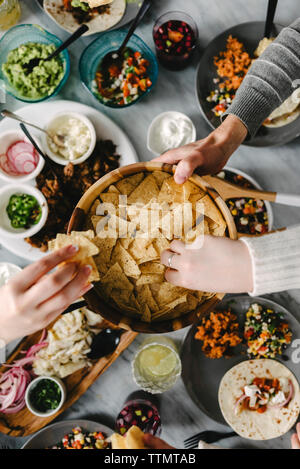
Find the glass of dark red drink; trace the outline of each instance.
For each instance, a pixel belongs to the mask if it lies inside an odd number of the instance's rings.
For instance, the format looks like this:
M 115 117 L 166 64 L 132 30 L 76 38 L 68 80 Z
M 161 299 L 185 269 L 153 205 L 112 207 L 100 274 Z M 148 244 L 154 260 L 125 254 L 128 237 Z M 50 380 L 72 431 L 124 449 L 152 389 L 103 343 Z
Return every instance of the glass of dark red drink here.
M 157 56 L 161 64 L 168 69 L 173 70 L 181 70 L 187 66 L 194 51 L 195 50 L 198 37 L 198 29 L 193 19 L 184 12 L 178 11 L 168 12 L 157 19 L 153 31 L 153 37 L 156 49 Z
M 161 421 L 158 406 L 158 402 L 155 396 L 143 391 L 136 391 L 127 398 L 125 403 L 116 420 L 116 431 L 123 436 L 128 431 L 131 426 L 136 425 L 145 433 L 149 433 L 153 435 L 159 436 L 161 432 Z

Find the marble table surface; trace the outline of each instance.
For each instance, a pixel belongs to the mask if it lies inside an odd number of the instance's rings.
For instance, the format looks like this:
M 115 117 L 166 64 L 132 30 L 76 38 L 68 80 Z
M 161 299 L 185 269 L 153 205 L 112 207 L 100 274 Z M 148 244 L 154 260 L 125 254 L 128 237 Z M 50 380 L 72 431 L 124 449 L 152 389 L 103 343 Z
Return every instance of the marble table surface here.
M 197 62 L 202 49 L 218 34 L 233 25 L 244 22 L 264 19 L 267 0 L 252 0 L 248 2 L 241 0 L 183 0 L 154 0 L 154 6 L 137 33 L 153 48 L 152 29 L 154 19 L 164 12 L 172 10 L 184 10 L 194 18 L 199 28 L 199 52 L 195 56 L 193 62 L 184 72 L 170 72 L 160 68 L 158 83 L 152 93 L 137 105 L 124 110 L 112 110 L 105 108 L 94 100 L 81 85 L 78 75 L 78 62 L 81 52 L 94 38 L 82 38 L 70 50 L 72 66 L 69 81 L 58 98 L 79 101 L 95 107 L 109 116 L 124 130 L 131 139 L 142 161 L 148 160 L 153 157 L 146 147 L 146 139 L 147 129 L 152 119 L 162 111 L 173 110 L 183 111 L 192 118 L 197 128 L 198 138 L 204 137 L 211 131 L 201 116 L 195 97 L 195 75 Z M 116 416 L 128 394 L 136 389 L 131 376 L 130 363 L 139 344 L 143 339 L 142 334 L 105 373 L 91 387 L 75 404 L 58 419 L 86 418 L 112 425 Z M 274 148 L 255 149 L 243 146 L 231 157 L 230 165 L 243 170 L 255 178 L 267 190 L 300 193 L 300 163 L 299 158 L 300 138 L 289 144 Z M 191 400 L 185 390 L 183 383 L 180 379 L 173 389 L 160 397 L 163 426 L 162 437 L 178 448 L 183 448 L 183 439 L 203 430 L 229 430 L 227 427 L 217 424 L 201 412 Z M 39 9 L 34 0 L 22 0 L 22 23 L 38 23 L 64 40 L 66 33 L 57 26 Z M 241 448 L 289 448 L 290 433 L 281 438 L 267 442 L 250 442 L 237 437 L 222 442 L 222 447 Z M 300 15 L 300 6 L 298 0 L 280 0 L 276 17 L 278 23 L 287 25 Z M 300 210 L 274 204 L 275 228 L 300 223 Z M 272 295 L 271 298 L 286 307 L 300 320 L 300 291 L 290 291 L 286 293 Z M 24 267 L 28 262 L 0 247 L 0 261 L 9 261 Z M 0 446 L 7 444 L 13 448 L 20 448 L 25 439 L 7 437 L 0 434 Z M 20 108 L 23 104 L 8 96 L 5 106 L 13 111 Z M 181 341 L 187 333 L 186 329 L 170 335 Z

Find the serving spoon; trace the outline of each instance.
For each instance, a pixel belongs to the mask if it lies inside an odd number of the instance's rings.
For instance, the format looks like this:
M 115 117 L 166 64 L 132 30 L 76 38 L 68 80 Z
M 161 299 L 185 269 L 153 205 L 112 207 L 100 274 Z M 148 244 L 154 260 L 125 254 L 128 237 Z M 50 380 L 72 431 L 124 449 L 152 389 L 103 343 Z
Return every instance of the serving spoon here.
M 16 114 L 10 111 L 4 109 L 4 110 L 1 111 L 1 115 L 4 117 L 10 118 L 32 127 L 46 134 L 57 146 L 61 147 L 65 147 L 64 143 L 65 139 L 65 136 L 61 134 L 53 134 L 35 124 L 26 121 L 22 118 Z
M 58 179 L 57 175 L 53 168 L 53 164 L 51 159 L 41 150 L 36 142 L 26 127 L 22 122 L 20 125 L 20 127 L 21 129 L 26 136 L 29 140 L 36 150 L 47 163 L 48 163 L 50 170 L 52 173 L 55 179 Z
M 113 64 L 119 65 L 123 58 L 123 54 L 127 44 L 134 32 L 137 27 L 150 7 L 152 2 L 151 0 L 144 0 L 142 5 L 137 14 L 137 15 L 133 21 L 123 42 L 119 48 L 115 50 L 108 52 L 104 57 L 101 62 L 100 66 L 102 73 L 107 73 L 109 67 Z
M 26 73 L 31 73 L 36 66 L 38 66 L 41 61 L 45 62 L 50 60 L 56 57 L 64 50 L 70 45 L 76 41 L 79 38 L 86 32 L 90 29 L 89 28 L 86 24 L 83 24 L 65 41 L 51 54 L 46 58 L 45 59 L 39 58 L 35 58 L 30 60 L 28 63 L 23 65 L 24 69 L 25 69 Z
M 240 186 L 230 183 L 219 178 L 214 176 L 202 176 L 203 179 L 212 187 L 217 190 L 217 191 L 224 200 L 227 200 L 233 198 L 242 198 L 246 197 L 259 199 L 285 205 L 300 207 L 300 195 L 292 194 L 287 194 L 275 192 L 263 191 L 261 190 L 244 188 Z

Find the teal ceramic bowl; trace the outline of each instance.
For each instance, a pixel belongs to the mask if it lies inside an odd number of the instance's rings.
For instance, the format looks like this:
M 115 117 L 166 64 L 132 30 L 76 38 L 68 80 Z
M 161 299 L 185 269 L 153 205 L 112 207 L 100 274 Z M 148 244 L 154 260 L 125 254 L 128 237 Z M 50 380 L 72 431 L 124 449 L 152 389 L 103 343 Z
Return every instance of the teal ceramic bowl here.
M 40 102 L 44 101 L 58 94 L 65 84 L 68 78 L 70 71 L 70 59 L 67 50 L 63 51 L 60 56 L 64 66 L 64 75 L 60 82 L 52 93 L 48 95 L 45 95 L 37 99 L 34 99 L 24 96 L 16 89 L 11 85 L 3 73 L 2 66 L 7 61 L 7 57 L 10 51 L 17 48 L 23 44 L 30 42 L 48 44 L 54 44 L 57 48 L 63 43 L 59 38 L 45 30 L 38 25 L 26 24 L 18 25 L 12 28 L 4 35 L 0 41 L 0 86 L 4 93 L 8 93 L 20 101 L 31 103 Z
M 116 31 L 112 31 L 101 35 L 85 49 L 80 59 L 79 68 L 81 80 L 84 85 L 93 96 L 104 105 L 113 108 L 122 109 L 137 103 L 152 90 L 157 80 L 158 74 L 158 65 L 156 57 L 149 47 L 145 43 L 145 42 L 136 35 L 132 36 L 127 45 L 130 48 L 141 53 L 143 57 L 149 61 L 148 75 L 153 85 L 147 89 L 139 98 L 129 103 L 122 106 L 108 102 L 103 101 L 100 94 L 97 91 L 95 83 L 95 77 L 99 64 L 107 53 L 117 49 L 122 43 L 128 31 L 120 30 Z

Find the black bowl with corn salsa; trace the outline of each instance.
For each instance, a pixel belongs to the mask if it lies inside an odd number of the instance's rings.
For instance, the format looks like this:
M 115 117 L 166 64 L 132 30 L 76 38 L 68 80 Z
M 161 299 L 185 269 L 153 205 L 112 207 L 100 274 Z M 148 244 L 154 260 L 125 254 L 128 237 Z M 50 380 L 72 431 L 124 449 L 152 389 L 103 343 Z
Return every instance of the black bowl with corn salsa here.
M 258 199 L 248 198 L 235 198 L 226 200 L 226 203 L 234 219 L 238 233 L 253 235 L 258 235 L 266 233 L 271 230 L 270 216 L 269 215 L 268 210 L 270 210 L 265 202 Z M 252 182 L 242 175 L 229 169 L 223 169 L 217 176 L 226 181 L 248 189 L 259 189 Z

